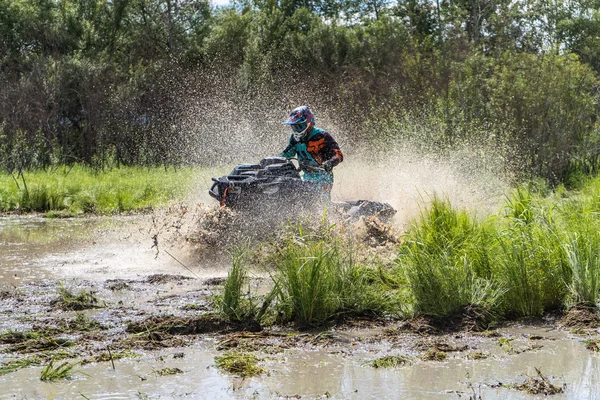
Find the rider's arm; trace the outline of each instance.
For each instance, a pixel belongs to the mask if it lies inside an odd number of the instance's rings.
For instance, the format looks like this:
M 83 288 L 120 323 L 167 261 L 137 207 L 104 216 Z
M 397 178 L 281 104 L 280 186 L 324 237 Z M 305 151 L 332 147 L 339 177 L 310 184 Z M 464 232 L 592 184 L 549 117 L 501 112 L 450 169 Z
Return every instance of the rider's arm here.
M 292 134 L 290 138 L 288 145 L 283 151 L 280 155 L 280 157 L 293 158 L 296 154 L 296 152 L 295 141 Z
M 343 161 L 343 154 L 338 144 L 332 136 L 328 132 L 324 132 L 325 141 L 323 153 L 324 155 L 324 164 L 328 164 L 332 168 L 334 167 Z

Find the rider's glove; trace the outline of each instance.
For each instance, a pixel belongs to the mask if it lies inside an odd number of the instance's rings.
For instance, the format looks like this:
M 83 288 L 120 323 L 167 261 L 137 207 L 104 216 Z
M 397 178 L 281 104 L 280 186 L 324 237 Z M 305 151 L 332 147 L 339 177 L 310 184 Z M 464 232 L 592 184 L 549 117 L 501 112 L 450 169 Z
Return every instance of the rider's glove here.
M 325 171 L 330 172 L 331 172 L 333 167 L 333 163 L 329 160 L 322 164 L 322 167 Z

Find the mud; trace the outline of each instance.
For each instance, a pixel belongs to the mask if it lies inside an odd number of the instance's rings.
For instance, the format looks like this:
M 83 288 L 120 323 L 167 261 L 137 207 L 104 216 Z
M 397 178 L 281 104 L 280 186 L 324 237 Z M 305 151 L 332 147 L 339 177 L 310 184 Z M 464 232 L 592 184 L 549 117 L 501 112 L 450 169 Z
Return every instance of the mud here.
M 220 291 L 227 268 L 193 262 L 183 256 L 177 260 L 156 251 L 144 236 L 150 231 L 144 221 L 117 220 L 116 225 L 107 221 L 59 221 L 54 228 L 64 236 L 57 238 L 46 225 L 46 235 L 8 234 L 5 225 L 0 230 L 1 247 L 22 250 L 0 255 L 0 272 L 3 278 L 0 292 L 0 397 L 24 399 L 120 398 L 269 399 L 285 398 L 384 399 L 406 398 L 417 399 L 532 399 L 547 396 L 557 399 L 600 398 L 600 359 L 597 350 L 600 336 L 594 309 L 576 307 L 567 314 L 534 321 L 491 327 L 484 309 L 468 309 L 446 321 L 423 318 L 407 321 L 359 319 L 336 324 L 319 331 L 299 331 L 290 326 L 260 327 L 255 324 L 228 322 L 215 314 L 211 298 Z M 50 382 L 40 380 L 42 369 L 54 359 L 76 364 L 69 379 Z M 55 306 L 66 290 L 73 294 L 86 293 L 97 300 L 92 308 L 72 309 Z M 234 354 L 252 362 L 253 374 L 249 374 L 243 365 L 227 357 Z M 9 222 L 26 230 L 37 224 L 30 220 Z M 85 225 L 86 235 L 75 234 L 79 225 Z M 225 369 L 219 360 L 231 362 L 232 369 Z M 15 270 L 20 279 L 12 279 Z M 176 248 L 162 248 L 176 253 Z

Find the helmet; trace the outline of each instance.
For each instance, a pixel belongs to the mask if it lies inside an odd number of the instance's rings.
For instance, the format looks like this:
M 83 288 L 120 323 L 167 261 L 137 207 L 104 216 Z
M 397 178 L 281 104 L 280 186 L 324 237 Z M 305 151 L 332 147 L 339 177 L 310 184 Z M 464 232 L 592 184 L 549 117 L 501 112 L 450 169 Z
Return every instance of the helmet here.
M 298 141 L 305 139 L 308 135 L 315 123 L 314 115 L 307 106 L 301 106 L 291 111 L 288 117 L 284 123 L 285 124 L 290 126 L 293 132 L 294 138 Z

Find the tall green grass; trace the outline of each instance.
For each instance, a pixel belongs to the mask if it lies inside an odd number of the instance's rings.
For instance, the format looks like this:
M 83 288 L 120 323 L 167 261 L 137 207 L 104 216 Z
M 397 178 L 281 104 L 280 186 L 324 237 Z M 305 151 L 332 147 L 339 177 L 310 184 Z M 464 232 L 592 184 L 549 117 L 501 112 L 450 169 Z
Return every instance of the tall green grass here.
M 201 175 L 202 171 L 196 168 L 167 168 L 123 167 L 102 171 L 97 171 L 77 165 L 73 167 L 62 167 L 46 170 L 26 171 L 19 177 L 8 174 L 0 174 L 0 211 L 40 212 L 61 211 L 72 213 L 95 213 L 106 214 L 133 211 L 163 205 L 170 201 L 183 199 L 189 192 L 191 183 Z
M 398 263 L 406 277 L 416 313 L 438 316 L 445 316 L 459 311 L 468 305 L 479 305 L 489 309 L 496 304 L 503 291 L 491 277 L 487 232 L 471 217 L 465 212 L 457 211 L 446 201 L 435 196 L 428 210 L 424 211 L 414 226 L 405 236 L 403 243 L 399 249 Z
M 349 242 L 325 229 L 315 233 L 306 233 L 301 229 L 282 243 L 279 250 L 273 259 L 274 270 L 270 273 L 273 283 L 272 295 L 276 298 L 275 305 L 278 315 L 285 321 L 293 321 L 303 327 L 318 326 L 333 318 L 350 315 L 381 314 L 395 310 L 393 299 L 394 291 L 381 289 L 387 285 L 381 278 L 378 272 L 367 268 L 355 262 L 352 249 Z
M 597 232 L 600 188 L 597 178 L 582 192 L 570 192 L 550 193 L 545 190 L 539 192 L 532 188 L 518 186 L 508 197 L 502 214 L 490 216 L 485 221 L 477 221 L 466 212 L 454 210 L 450 204 L 435 198 L 427 210 L 407 233 L 399 249 L 398 265 L 406 275 L 417 313 L 446 316 L 470 304 L 482 305 L 498 315 L 511 316 L 537 316 L 549 311 L 568 307 L 573 302 L 596 303 L 599 288 L 600 260 L 600 236 Z
M 238 249 L 233 256 L 232 265 L 228 273 L 221 295 L 217 297 L 216 302 L 221 313 L 226 316 L 229 320 L 237 322 L 245 320 L 255 319 L 260 320 L 260 315 L 258 315 L 258 308 L 255 301 L 255 297 L 250 291 L 250 281 L 248 273 L 247 249 Z M 247 291 L 243 291 L 246 287 Z
M 539 185 L 517 187 L 507 196 L 505 204 L 496 214 L 477 219 L 466 211 L 456 209 L 446 200 L 435 197 L 403 235 L 395 249 L 397 255 L 394 269 L 384 269 L 376 262 L 356 261 L 358 246 L 365 246 L 336 230 L 323 226 L 310 232 L 298 226 L 296 231 L 277 243 L 277 250 L 270 258 L 272 285 L 272 310 L 283 321 L 294 321 L 303 326 L 317 326 L 343 315 L 394 313 L 398 315 L 425 315 L 444 317 L 471 310 L 484 310 L 485 314 L 501 318 L 536 316 L 555 310 L 564 310 L 578 302 L 597 306 L 600 284 L 600 177 L 586 181 L 579 191 L 567 191 L 562 187 L 554 191 Z
M 590 305 L 595 305 L 598 298 L 598 294 L 600 289 L 600 242 L 597 237 L 589 237 L 573 236 L 570 242 L 564 244 L 567 261 L 571 274 L 571 279 L 567 281 L 567 287 L 573 303 L 584 303 Z

